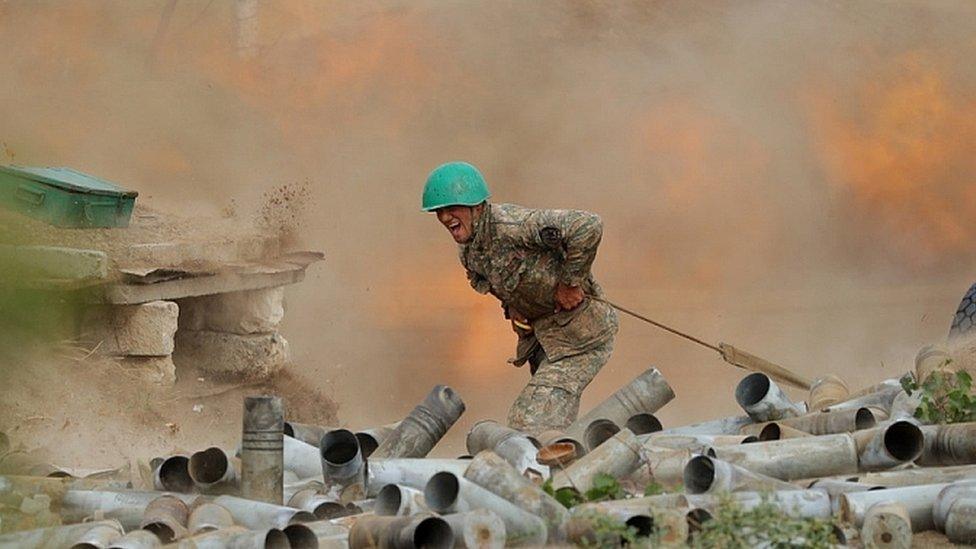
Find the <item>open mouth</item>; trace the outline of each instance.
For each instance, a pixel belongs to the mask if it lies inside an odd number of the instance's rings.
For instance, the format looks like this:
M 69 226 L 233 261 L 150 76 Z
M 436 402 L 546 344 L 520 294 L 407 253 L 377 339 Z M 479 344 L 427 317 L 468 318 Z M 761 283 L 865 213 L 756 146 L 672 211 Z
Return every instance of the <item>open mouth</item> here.
M 453 236 L 457 236 L 461 233 L 462 229 L 462 224 L 458 221 L 454 221 L 447 224 L 448 229 Z

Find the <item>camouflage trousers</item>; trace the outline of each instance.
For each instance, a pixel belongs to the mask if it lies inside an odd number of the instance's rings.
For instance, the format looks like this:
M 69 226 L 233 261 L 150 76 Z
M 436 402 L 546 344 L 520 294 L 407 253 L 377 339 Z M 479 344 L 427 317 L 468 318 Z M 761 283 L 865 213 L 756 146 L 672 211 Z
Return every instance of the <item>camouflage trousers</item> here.
M 613 350 L 612 340 L 592 350 L 551 362 L 546 358 L 542 360 L 528 384 L 519 395 L 510 409 L 508 417 L 508 425 L 513 428 L 536 434 L 549 430 L 563 430 L 577 418 L 581 395 L 583 391 L 607 362 Z

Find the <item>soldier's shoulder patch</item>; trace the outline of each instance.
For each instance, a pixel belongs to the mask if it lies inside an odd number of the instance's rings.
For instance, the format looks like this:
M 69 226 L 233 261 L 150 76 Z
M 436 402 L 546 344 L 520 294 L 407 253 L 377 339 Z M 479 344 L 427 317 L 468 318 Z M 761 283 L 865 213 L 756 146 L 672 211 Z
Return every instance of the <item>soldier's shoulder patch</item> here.
M 561 230 L 557 227 L 544 227 L 539 230 L 540 238 L 545 246 L 551 248 L 560 248 L 562 245 L 562 235 Z

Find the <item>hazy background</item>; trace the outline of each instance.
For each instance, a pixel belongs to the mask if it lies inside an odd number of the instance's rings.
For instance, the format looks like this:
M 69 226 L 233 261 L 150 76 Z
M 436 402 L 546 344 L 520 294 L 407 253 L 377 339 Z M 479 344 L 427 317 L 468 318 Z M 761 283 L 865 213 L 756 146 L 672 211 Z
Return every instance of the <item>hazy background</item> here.
M 498 201 L 599 212 L 606 232 L 594 271 L 612 298 L 709 340 L 730 342 L 810 375 L 834 371 L 858 386 L 903 372 L 921 344 L 944 337 L 957 301 L 976 276 L 971 252 L 976 230 L 976 5 L 968 1 L 481 1 L 340 2 L 283 0 L 0 1 L 0 162 L 71 166 L 140 190 L 140 200 L 163 209 L 212 215 L 232 212 L 246 222 L 272 188 L 286 184 L 306 186 L 309 195 L 300 246 L 327 254 L 302 285 L 289 289 L 285 333 L 293 345 L 297 372 L 335 397 L 342 421 L 355 427 L 398 419 L 436 383 L 452 384 L 469 404 L 463 427 L 482 417 L 501 418 L 529 375 L 506 364 L 515 342 L 496 302 L 469 290 L 448 233 L 418 207 L 425 174 L 443 161 L 464 159 L 481 167 Z M 731 389 L 741 375 L 711 353 L 623 317 L 615 356 L 586 393 L 584 409 L 647 367 L 659 367 L 679 396 L 661 415 L 670 426 L 735 412 Z M 460 428 L 442 452 L 460 450 Z

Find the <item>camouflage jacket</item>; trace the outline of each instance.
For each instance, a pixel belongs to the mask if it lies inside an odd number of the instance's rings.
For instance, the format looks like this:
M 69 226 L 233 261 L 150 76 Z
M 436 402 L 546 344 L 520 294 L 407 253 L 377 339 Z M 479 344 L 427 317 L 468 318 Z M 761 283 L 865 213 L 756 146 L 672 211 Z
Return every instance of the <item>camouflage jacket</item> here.
M 514 309 L 530 321 L 534 333 L 521 333 L 516 365 L 524 363 L 528 349 L 536 338 L 551 361 L 588 351 L 613 339 L 618 323 L 615 311 L 603 302 L 587 299 L 573 310 L 555 313 L 554 291 L 558 282 L 581 287 L 588 294 L 602 296 L 602 290 L 592 277 L 591 269 L 602 235 L 602 222 L 597 215 L 583 211 L 532 209 L 510 204 L 490 204 L 475 225 L 473 240 L 460 246 L 460 260 L 474 289 L 483 294 L 491 293 L 500 300 L 507 315 Z

